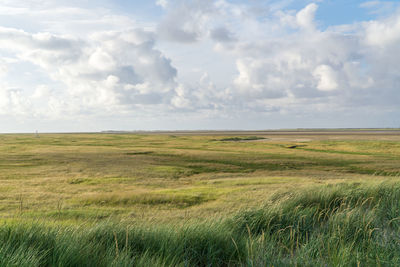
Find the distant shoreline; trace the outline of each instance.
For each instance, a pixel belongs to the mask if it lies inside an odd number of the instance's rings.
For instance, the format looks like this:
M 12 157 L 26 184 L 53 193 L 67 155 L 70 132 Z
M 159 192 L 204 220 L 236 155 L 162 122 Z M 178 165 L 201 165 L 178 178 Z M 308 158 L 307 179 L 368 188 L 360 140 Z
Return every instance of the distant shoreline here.
M 198 130 L 176 131 L 102 131 L 101 134 L 155 134 L 192 135 L 327 135 L 331 134 L 340 135 L 351 135 L 355 134 L 370 135 L 378 134 L 393 135 L 400 135 L 400 129 L 396 128 L 389 128 L 385 129 L 379 128 L 375 129 L 357 128 L 343 128 L 341 129 L 295 129 L 273 130 Z
M 97 132 L 38 132 L 38 135 L 45 134 L 149 134 L 172 135 L 244 135 L 318 135 L 329 135 L 327 134 L 348 135 L 358 134 L 367 135 L 381 134 L 390 135 L 400 135 L 400 128 L 299 128 L 297 129 L 283 129 L 261 130 L 134 130 L 130 131 L 108 130 Z M 13 133 L 0 133 L 1 135 L 12 134 L 36 134 L 36 132 L 17 132 Z

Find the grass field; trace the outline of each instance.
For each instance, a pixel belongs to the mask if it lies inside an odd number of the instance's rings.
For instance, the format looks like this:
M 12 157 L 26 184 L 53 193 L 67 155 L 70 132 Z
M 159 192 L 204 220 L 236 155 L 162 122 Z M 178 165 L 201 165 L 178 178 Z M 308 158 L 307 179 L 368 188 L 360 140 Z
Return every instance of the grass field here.
M 400 264 L 400 181 L 400 130 L 362 130 L 332 131 L 316 131 L 252 132 L 192 132 L 121 134 L 42 134 L 38 137 L 28 134 L 0 134 L 0 213 L 3 223 L 0 227 L 0 266 L 269 266 L 304 266 L 394 266 Z

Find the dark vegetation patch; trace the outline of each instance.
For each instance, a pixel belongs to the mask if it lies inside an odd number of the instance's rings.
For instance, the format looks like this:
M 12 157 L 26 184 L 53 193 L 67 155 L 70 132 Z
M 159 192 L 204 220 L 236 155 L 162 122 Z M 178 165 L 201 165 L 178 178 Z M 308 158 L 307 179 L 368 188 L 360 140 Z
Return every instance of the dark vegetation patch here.
M 293 149 L 298 148 L 304 147 L 307 145 L 300 145 L 296 144 L 298 145 L 290 145 L 285 148 Z
M 45 217 L 50 219 L 63 220 L 100 220 L 112 217 L 121 212 L 117 209 L 110 209 L 108 210 L 103 208 L 99 209 L 93 208 L 89 210 L 85 207 L 81 209 L 70 208 L 66 209 L 64 208 L 59 210 L 45 211 L 47 212 L 41 211 L 35 211 L 25 212 L 21 215 L 25 218 Z
M 127 152 L 126 155 L 146 155 L 154 153 L 153 151 L 138 151 L 134 152 Z
M 223 138 L 215 141 L 229 141 L 234 142 L 243 141 L 247 141 L 262 140 L 267 138 L 255 136 L 251 136 L 249 137 L 233 137 Z
M 84 178 L 72 178 L 74 179 L 69 179 L 68 182 L 70 184 L 79 184 L 84 183 L 90 181 L 90 179 Z
M 191 194 L 185 193 L 187 194 L 150 193 L 129 194 L 112 194 L 96 195 L 92 197 L 87 197 L 79 201 L 82 203 L 80 204 L 87 205 L 114 206 L 129 206 L 138 204 L 149 205 L 171 205 L 175 207 L 180 208 L 188 207 L 201 204 L 215 199 L 214 195 L 203 193 Z
M 260 158 L 258 155 L 243 157 L 230 155 L 225 158 L 223 154 L 219 155 L 195 156 L 168 154 L 157 154 L 159 161 L 166 165 L 175 166 L 191 169 L 193 172 L 187 172 L 188 175 L 204 173 L 248 173 L 258 171 L 300 170 L 305 169 L 314 168 L 364 174 L 373 174 L 374 171 L 356 166 L 364 162 L 355 160 L 335 158 L 304 157 L 293 155 L 266 155 Z
M 363 155 L 370 156 L 368 155 L 374 156 L 378 154 L 374 153 L 366 152 L 346 151 L 334 150 L 322 149 L 306 148 L 302 148 L 303 150 L 313 152 L 329 153 L 336 154 L 340 154 L 357 155 Z M 386 157 L 389 155 L 385 155 Z

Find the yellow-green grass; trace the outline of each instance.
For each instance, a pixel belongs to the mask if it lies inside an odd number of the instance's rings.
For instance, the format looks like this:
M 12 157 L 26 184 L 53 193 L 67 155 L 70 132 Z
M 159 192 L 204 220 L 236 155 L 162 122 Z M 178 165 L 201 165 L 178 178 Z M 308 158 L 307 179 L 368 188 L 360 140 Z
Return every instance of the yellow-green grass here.
M 99 222 L 94 225 L 70 225 L 60 222 L 45 223 L 36 221 L 26 221 L 10 220 L 0 225 L 0 266 L 125 266 L 293 266 L 399 266 L 400 260 L 399 232 L 400 228 L 400 184 L 395 181 L 380 182 L 372 181 L 368 183 L 339 183 L 335 185 L 322 185 L 274 194 L 265 205 L 250 208 L 219 220 L 212 217 L 202 222 L 191 221 L 178 225 L 173 221 L 162 224 L 155 222 L 123 222 L 107 221 Z
M 41 134 L 39 138 L 29 134 L 0 135 L 0 216 L 5 219 L 32 220 L 79 223 L 93 223 L 99 220 L 133 222 L 142 221 L 177 222 L 208 219 L 212 217 L 221 218 L 231 215 L 244 208 L 257 207 L 269 201 L 273 193 L 305 188 L 318 184 L 354 183 L 367 183 L 378 180 L 397 180 L 400 175 L 400 135 L 383 133 L 363 135 L 358 132 L 342 134 L 332 133 L 268 133 L 259 135 L 240 133 L 233 135 L 229 133 L 186 134 Z

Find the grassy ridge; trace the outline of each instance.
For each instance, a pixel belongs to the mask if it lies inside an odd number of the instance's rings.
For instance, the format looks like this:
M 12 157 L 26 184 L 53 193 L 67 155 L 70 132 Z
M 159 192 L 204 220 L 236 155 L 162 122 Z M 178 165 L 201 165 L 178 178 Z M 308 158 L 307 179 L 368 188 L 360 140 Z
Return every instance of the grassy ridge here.
M 395 181 L 382 183 L 359 183 L 312 187 L 306 190 L 276 194 L 266 206 L 242 211 L 224 220 L 210 219 L 206 222 L 189 222 L 182 226 L 155 223 L 129 225 L 118 223 L 101 223 L 95 226 L 47 226 L 42 223 L 26 224 L 9 222 L 0 226 L 0 266 L 195 266 L 286 266 L 290 265 L 311 266 L 395 266 L 400 264 L 400 239 L 398 235 L 400 228 L 400 184 Z

